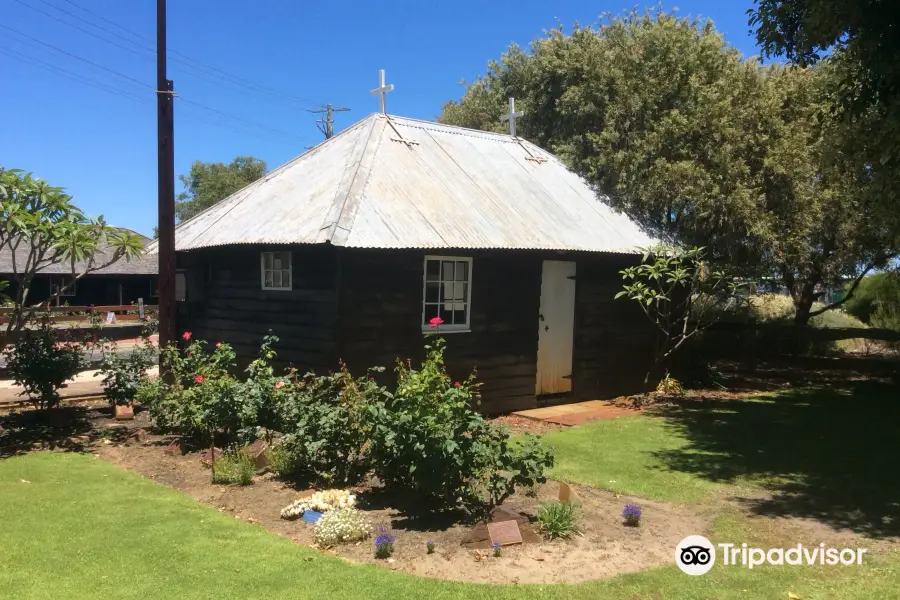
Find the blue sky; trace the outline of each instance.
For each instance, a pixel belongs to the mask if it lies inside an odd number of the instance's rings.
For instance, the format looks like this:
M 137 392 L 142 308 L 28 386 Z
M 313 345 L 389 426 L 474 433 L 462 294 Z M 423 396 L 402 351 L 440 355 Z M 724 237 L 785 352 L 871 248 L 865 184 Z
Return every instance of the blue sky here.
M 458 1 L 452 4 L 406 0 L 382 3 L 347 0 L 343 2 L 196 0 L 169 1 L 169 46 L 183 62 L 169 61 L 169 75 L 179 96 L 175 115 L 176 173 L 186 173 L 192 161 L 229 161 L 237 155 L 253 155 L 276 167 L 323 139 L 307 110 L 328 103 L 353 109 L 337 115 L 336 131 L 378 109 L 378 100 L 368 94 L 376 86 L 378 69 L 384 69 L 395 90 L 387 96 L 388 113 L 425 119 L 436 118 L 444 102 L 462 95 L 461 79 L 473 79 L 512 42 L 524 45 L 557 23 L 594 23 L 603 11 L 619 13 L 635 5 L 624 0 L 528 0 Z M 2 99 L 4 133 L 0 151 L 0 166 L 22 168 L 70 191 L 78 205 L 91 215 L 103 214 L 110 223 L 149 233 L 156 222 L 156 123 L 154 85 L 155 0 L 0 0 L 0 24 L 17 31 L 0 28 L 0 68 L 7 86 Z M 757 53 L 745 16 L 753 0 L 695 0 L 676 3 L 680 14 L 709 17 L 730 42 L 748 56 Z

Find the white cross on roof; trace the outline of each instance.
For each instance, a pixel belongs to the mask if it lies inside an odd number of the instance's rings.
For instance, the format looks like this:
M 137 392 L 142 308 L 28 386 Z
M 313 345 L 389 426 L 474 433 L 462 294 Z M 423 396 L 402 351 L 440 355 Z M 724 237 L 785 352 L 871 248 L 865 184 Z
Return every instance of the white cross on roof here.
M 385 85 L 385 72 L 383 69 L 379 71 L 379 87 L 370 92 L 371 95 L 380 95 L 380 111 L 383 115 L 386 112 L 385 107 L 385 96 L 387 92 L 393 91 L 394 87 L 394 84 Z
M 510 97 L 509 100 L 509 113 L 501 116 L 501 120 L 509 120 L 510 130 L 510 135 L 514 137 L 516 136 L 516 118 L 524 116 L 524 112 L 515 112 L 515 102 L 514 98 Z

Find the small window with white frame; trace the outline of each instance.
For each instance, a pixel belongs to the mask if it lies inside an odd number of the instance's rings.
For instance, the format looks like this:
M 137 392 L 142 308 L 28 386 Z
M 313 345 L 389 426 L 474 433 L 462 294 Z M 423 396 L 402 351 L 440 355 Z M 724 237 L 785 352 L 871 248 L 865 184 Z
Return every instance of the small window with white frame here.
M 63 290 L 59 293 L 59 297 L 73 297 L 77 295 L 77 281 L 71 276 L 59 276 L 61 277 L 56 277 L 51 280 L 51 294 L 56 294 L 58 291 Z
M 263 290 L 292 290 L 292 276 L 291 251 L 277 251 L 275 252 L 261 252 L 261 284 Z
M 425 256 L 424 267 L 423 312 L 422 331 L 434 331 L 429 322 L 437 316 L 443 321 L 439 326 L 439 331 L 447 332 L 458 331 L 469 331 L 471 326 L 471 300 L 472 258 L 462 257 Z

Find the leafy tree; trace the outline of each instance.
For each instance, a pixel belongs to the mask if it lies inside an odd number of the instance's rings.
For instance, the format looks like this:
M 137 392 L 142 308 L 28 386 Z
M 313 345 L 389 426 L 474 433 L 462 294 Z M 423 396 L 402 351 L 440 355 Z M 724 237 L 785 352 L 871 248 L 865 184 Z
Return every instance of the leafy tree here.
M 596 27 L 577 27 L 567 36 L 560 27 L 532 43 L 529 53 L 514 45 L 489 67 L 487 73 L 468 86 L 461 100 L 444 105 L 442 122 L 503 132 L 499 119 L 511 95 L 526 114 L 520 130 L 525 137 L 552 151 L 583 176 L 614 205 L 664 241 L 703 247 L 710 262 L 730 264 L 733 271 L 753 275 L 776 275 L 792 292 L 799 324 L 808 323 L 819 286 L 862 275 L 885 264 L 897 251 L 897 229 L 878 210 L 879 198 L 870 167 L 859 155 L 842 151 L 858 142 L 859 130 L 825 118 L 835 101 L 829 83 L 840 75 L 832 68 L 763 67 L 757 60 L 743 60 L 735 49 L 727 45 L 711 24 L 653 11 L 606 19 Z
M 796 310 L 795 323 L 806 324 L 810 318 L 839 306 L 852 297 L 862 278 L 875 269 L 884 268 L 900 251 L 900 233 L 894 221 L 884 219 L 880 209 L 881 199 L 868 164 L 859 157 L 841 152 L 845 142 L 857 135 L 857 131 L 828 118 L 834 100 L 828 89 L 836 75 L 830 65 L 812 69 L 776 68 L 767 72 L 772 111 L 777 117 L 771 129 L 763 177 L 763 203 L 750 223 L 762 251 L 762 257 L 791 293 Z M 843 301 L 813 310 L 812 305 L 821 298 L 820 286 L 837 285 L 848 278 L 853 280 Z
M 900 166 L 900 43 L 900 3 L 880 0 L 756 0 L 756 7 L 748 12 L 759 43 L 767 56 L 784 56 L 802 67 L 826 60 L 840 74 L 833 83 L 837 99 L 834 114 L 859 129 L 853 152 L 864 156 L 872 172 L 873 183 L 879 187 L 884 219 L 896 216 L 898 173 Z
M 266 163 L 260 158 L 238 156 L 231 163 L 225 164 L 220 162 L 206 163 L 199 161 L 193 162 L 189 175 L 180 175 L 179 178 L 186 189 L 178 195 L 175 211 L 177 218 L 181 221 L 187 220 L 237 191 L 262 177 L 267 171 Z
M 866 323 L 880 326 L 893 320 L 894 325 L 887 325 L 892 328 L 899 328 L 900 322 L 900 273 L 894 272 L 882 272 L 865 277 L 861 282 L 852 299 L 846 303 L 845 311 Z
M 626 298 L 637 302 L 647 317 L 654 325 L 659 333 L 652 363 L 645 376 L 644 385 L 648 386 L 651 378 L 657 374 L 661 365 L 689 340 L 718 320 L 723 313 L 722 309 L 728 303 L 739 299 L 739 284 L 720 270 L 712 271 L 704 260 L 704 249 L 662 244 L 643 249 L 643 259 L 640 265 L 628 267 L 621 272 L 625 283 L 622 290 L 616 294 L 615 299 Z
M 8 315 L 7 333 L 20 330 L 31 320 L 38 309 L 45 307 L 83 276 L 122 260 L 139 256 L 143 248 L 143 240 L 132 232 L 107 226 L 101 215 L 97 220 L 87 218 L 63 190 L 20 170 L 12 169 L 0 170 L 0 251 L 9 252 L 12 258 L 13 279 L 17 284 L 13 299 L 13 312 Z M 31 286 L 36 275 L 45 268 L 56 263 L 66 264 L 70 276 L 67 284 L 58 289 L 48 298 L 36 303 L 30 298 Z

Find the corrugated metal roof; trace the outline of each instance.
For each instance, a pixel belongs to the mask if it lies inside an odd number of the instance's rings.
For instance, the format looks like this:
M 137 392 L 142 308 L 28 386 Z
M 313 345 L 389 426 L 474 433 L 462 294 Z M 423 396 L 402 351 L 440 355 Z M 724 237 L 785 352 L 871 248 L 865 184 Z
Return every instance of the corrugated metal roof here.
M 567 169 L 556 157 L 520 138 L 375 113 L 177 227 L 176 248 L 180 251 L 216 246 L 252 243 L 331 243 L 339 246 L 363 248 L 422 248 L 537 249 L 630 253 L 652 241 L 636 224 L 604 203 L 585 181 Z

